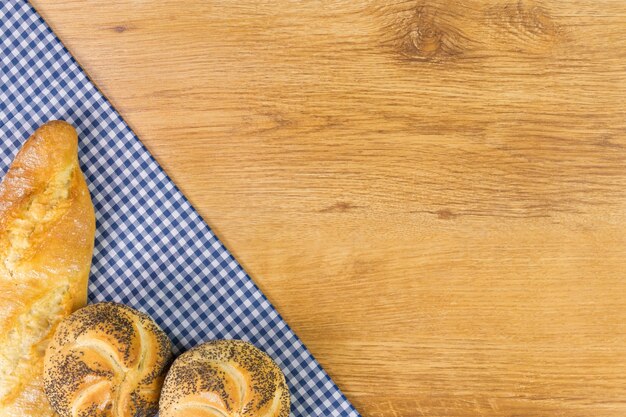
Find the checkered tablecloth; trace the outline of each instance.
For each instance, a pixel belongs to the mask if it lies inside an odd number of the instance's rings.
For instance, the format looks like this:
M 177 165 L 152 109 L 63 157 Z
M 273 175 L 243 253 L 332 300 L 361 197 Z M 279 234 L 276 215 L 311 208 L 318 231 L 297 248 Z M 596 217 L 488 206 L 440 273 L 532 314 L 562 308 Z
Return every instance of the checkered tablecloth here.
M 73 124 L 78 130 L 80 139 L 80 160 L 91 191 L 97 218 L 96 241 L 89 288 L 91 302 L 108 300 L 128 304 L 151 315 L 171 337 L 177 353 L 204 341 L 217 338 L 240 338 L 250 341 L 270 354 L 283 369 L 290 387 L 292 398 L 292 416 L 359 416 L 356 411 L 228 251 L 164 172 L 117 112 L 90 81 L 77 63 L 34 9 L 25 0 L 0 0 L 0 168 L 3 174 L 24 140 L 41 124 L 51 119 L 63 119 Z

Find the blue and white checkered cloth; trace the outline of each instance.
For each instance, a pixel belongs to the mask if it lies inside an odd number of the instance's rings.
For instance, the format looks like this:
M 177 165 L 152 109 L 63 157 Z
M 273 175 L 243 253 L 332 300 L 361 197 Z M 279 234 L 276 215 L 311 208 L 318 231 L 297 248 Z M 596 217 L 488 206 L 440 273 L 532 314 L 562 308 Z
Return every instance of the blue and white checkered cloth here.
M 359 415 L 241 267 L 151 156 L 121 117 L 91 82 L 74 59 L 34 9 L 24 0 L 0 0 L 0 169 L 5 172 L 24 140 L 41 124 L 51 119 L 63 119 L 73 124 L 80 134 L 79 157 L 91 191 L 97 218 L 96 241 L 89 288 L 91 302 L 108 300 L 128 304 L 151 315 L 170 336 L 178 353 L 204 341 L 219 338 L 241 338 L 251 342 L 268 352 L 282 368 L 290 386 L 292 398 L 292 416 L 355 416 Z

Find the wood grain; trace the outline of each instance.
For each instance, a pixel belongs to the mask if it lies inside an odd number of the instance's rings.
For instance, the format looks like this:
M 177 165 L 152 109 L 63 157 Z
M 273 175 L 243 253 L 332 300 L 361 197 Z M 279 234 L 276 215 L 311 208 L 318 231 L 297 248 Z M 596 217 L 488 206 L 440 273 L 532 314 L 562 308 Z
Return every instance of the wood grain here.
M 67 0 L 35 0 L 35 5 L 213 228 L 241 262 L 364 416 L 543 416 L 626 416 L 626 37 L 626 4 L 623 0 L 343 1 L 110 0 L 106 2 Z

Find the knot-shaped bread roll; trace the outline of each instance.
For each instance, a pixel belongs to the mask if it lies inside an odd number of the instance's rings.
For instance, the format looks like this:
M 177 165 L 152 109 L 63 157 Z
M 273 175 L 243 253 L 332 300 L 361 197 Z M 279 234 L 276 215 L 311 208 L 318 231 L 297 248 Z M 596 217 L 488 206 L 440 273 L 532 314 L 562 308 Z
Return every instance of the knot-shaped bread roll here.
M 64 417 L 143 417 L 152 416 L 157 412 L 159 395 L 167 367 L 172 359 L 171 344 L 168 338 L 150 317 L 129 307 L 113 303 L 99 303 L 82 308 L 65 319 L 58 327 L 51 342 L 46 351 L 44 366 L 44 387 L 50 403 L 57 413 Z
M 175 361 L 167 375 L 162 391 L 160 403 L 160 417 L 288 417 L 290 409 L 290 400 L 289 391 L 283 374 L 280 369 L 269 356 L 249 343 L 237 340 L 220 340 L 203 344 L 192 349 L 182 355 Z

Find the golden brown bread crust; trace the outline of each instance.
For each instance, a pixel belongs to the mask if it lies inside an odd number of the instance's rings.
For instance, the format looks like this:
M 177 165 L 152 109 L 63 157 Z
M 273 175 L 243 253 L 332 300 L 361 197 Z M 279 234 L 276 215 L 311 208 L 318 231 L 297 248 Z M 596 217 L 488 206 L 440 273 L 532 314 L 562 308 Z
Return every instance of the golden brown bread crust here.
M 203 344 L 192 349 L 177 358 L 167 375 L 161 395 L 159 417 L 288 417 L 290 409 L 290 400 L 289 391 L 283 374 L 280 369 L 269 356 L 249 343 L 237 340 L 220 340 Z
M 172 359 L 171 344 L 166 335 L 150 317 L 124 305 L 112 303 L 98 303 L 79 309 L 60 323 L 46 351 L 44 367 L 44 383 L 45 391 L 52 406 L 61 417 L 142 417 L 153 416 L 157 411 L 160 391 L 167 368 Z
M 29 138 L 18 153 L 0 185 L 0 344 L 2 351 L 0 358 L 0 417 L 25 416 L 35 417 L 54 415 L 43 393 L 42 378 L 44 350 L 58 322 L 77 308 L 86 303 L 87 284 L 93 249 L 95 226 L 95 217 L 88 189 L 78 163 L 77 152 L 77 135 L 72 126 L 62 121 L 53 121 L 42 126 Z

